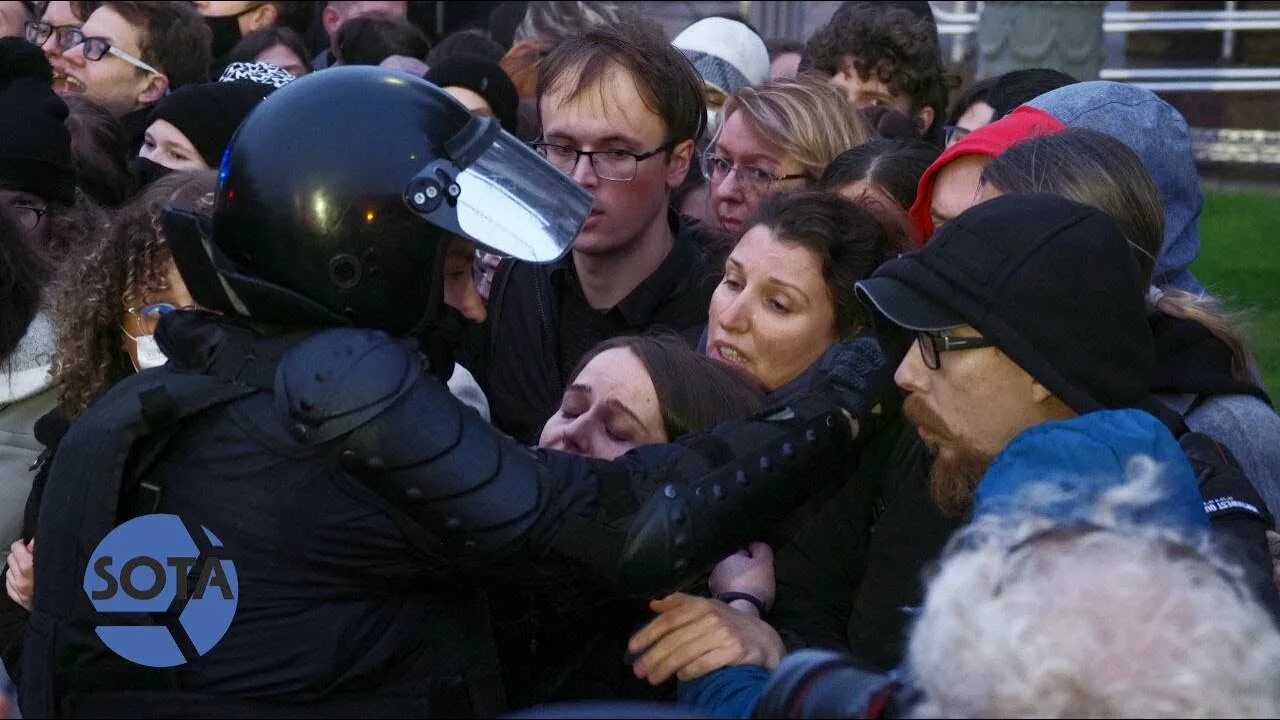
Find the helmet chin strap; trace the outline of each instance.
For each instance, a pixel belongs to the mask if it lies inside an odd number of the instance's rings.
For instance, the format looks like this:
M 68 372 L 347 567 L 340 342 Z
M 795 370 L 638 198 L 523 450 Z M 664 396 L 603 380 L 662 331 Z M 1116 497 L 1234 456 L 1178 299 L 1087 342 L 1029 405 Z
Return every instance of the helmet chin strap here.
M 409 334 L 417 339 L 421 350 L 428 360 L 428 371 L 444 383 L 452 376 L 454 365 L 454 353 L 461 344 L 463 327 L 467 321 L 453 308 L 444 303 L 443 292 L 443 278 L 444 260 L 448 250 L 449 238 L 443 233 L 438 233 L 436 257 L 428 276 L 434 279 L 425 312 L 417 327 Z

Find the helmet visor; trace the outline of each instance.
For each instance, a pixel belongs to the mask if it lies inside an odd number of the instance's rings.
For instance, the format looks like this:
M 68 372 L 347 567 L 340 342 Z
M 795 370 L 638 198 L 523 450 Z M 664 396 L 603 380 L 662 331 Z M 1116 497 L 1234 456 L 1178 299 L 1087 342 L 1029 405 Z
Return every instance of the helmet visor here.
M 543 263 L 555 261 L 567 252 L 580 231 L 592 204 L 592 196 L 567 176 L 556 169 L 519 140 L 505 132 L 497 132 L 488 147 L 453 177 L 457 190 L 456 203 L 443 202 L 428 218 L 440 226 L 453 225 L 457 232 L 497 252 L 530 262 Z

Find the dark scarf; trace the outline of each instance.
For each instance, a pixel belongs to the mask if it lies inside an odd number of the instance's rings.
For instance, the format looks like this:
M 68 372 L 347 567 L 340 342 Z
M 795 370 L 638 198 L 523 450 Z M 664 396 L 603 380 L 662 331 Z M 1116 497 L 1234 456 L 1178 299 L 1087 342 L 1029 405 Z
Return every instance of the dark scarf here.
M 1152 377 L 1151 389 L 1154 394 L 1211 396 L 1218 395 L 1251 395 L 1271 405 L 1271 401 L 1265 392 L 1255 384 L 1237 379 L 1232 375 L 1233 357 L 1230 348 L 1201 324 L 1156 312 L 1149 315 L 1149 322 L 1155 342 L 1156 362 Z

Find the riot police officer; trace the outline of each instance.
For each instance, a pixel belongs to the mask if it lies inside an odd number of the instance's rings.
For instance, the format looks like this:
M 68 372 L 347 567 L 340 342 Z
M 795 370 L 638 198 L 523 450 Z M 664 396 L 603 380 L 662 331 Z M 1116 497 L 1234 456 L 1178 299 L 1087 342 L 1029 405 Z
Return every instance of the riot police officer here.
M 169 211 L 164 228 L 180 272 L 201 309 L 164 316 L 156 337 L 170 362 L 116 385 L 71 428 L 55 455 L 40 515 L 34 608 L 24 645 L 23 708 L 29 715 L 378 716 L 494 714 L 503 704 L 483 588 L 587 568 L 624 593 L 653 594 L 688 582 L 799 503 L 830 475 L 820 470 L 855 450 L 854 435 L 892 371 L 873 339 L 847 343 L 829 357 L 821 391 L 756 419 L 734 422 L 679 443 L 642 448 L 613 463 L 527 449 L 504 437 L 452 398 L 443 384 L 453 365 L 441 335 L 441 266 L 451 233 L 529 261 L 551 261 L 566 252 L 589 209 L 591 197 L 488 119 L 473 116 L 439 89 L 414 77 L 381 69 L 351 67 L 305 77 L 279 90 L 248 117 L 224 157 L 213 219 Z M 218 536 L 239 577 L 239 602 L 234 622 L 215 648 L 172 669 L 143 668 L 114 655 L 93 632 L 99 620 L 83 586 L 89 552 L 123 519 L 150 512 L 171 513 Z M 184 624 L 160 617 L 179 636 Z

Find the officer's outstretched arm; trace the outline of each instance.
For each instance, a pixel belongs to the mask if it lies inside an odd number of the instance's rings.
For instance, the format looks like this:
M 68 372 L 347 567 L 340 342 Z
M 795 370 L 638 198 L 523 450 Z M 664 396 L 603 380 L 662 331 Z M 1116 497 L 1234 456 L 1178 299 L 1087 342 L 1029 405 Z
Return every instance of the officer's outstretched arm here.
M 854 450 L 854 424 L 841 405 L 863 418 L 862 404 L 835 399 L 871 388 L 831 387 L 755 418 L 731 422 L 672 444 L 642 448 L 613 462 L 527 449 L 494 429 L 452 397 L 444 385 L 422 372 L 419 355 L 379 332 L 334 329 L 309 338 L 281 359 L 275 396 L 297 439 L 332 449 L 343 469 L 381 497 L 429 552 L 459 565 L 478 567 L 520 559 L 585 564 L 627 593 L 649 594 L 678 586 L 753 538 L 835 476 Z

